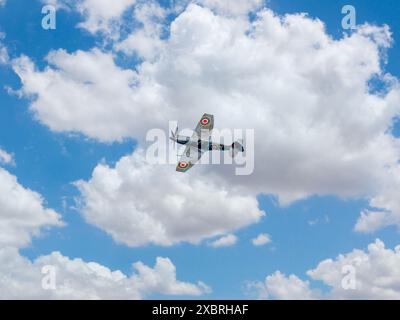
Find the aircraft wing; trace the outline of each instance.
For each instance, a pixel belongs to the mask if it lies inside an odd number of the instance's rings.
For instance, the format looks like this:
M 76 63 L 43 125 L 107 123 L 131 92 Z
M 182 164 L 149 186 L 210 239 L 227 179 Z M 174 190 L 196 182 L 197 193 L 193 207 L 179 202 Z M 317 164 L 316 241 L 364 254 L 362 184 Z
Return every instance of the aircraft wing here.
M 187 145 L 177 165 L 176 170 L 176 171 L 181 172 L 185 172 L 187 171 L 194 166 L 196 162 L 200 159 L 203 154 L 203 152 L 197 148 L 189 145 Z
M 210 136 L 214 127 L 214 116 L 206 113 L 202 117 L 199 121 L 195 129 L 192 138 L 192 140 L 202 139 L 200 138 L 206 139 Z

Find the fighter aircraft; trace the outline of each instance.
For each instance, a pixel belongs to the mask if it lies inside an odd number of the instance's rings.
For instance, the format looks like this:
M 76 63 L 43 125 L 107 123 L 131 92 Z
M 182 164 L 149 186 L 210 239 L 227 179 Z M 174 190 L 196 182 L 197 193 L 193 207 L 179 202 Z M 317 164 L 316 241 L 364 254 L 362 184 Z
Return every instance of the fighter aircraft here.
M 202 116 L 195 129 L 191 137 L 178 135 L 178 126 L 175 131 L 176 132 L 171 131 L 172 136 L 169 138 L 176 143 L 187 146 L 186 147 L 176 167 L 176 171 L 181 172 L 186 172 L 195 165 L 195 164 L 202 156 L 207 151 L 216 150 L 227 151 L 231 151 L 231 156 L 234 157 L 239 152 L 244 152 L 244 146 L 238 141 L 233 142 L 231 145 L 226 145 L 212 142 L 211 138 L 211 134 L 214 127 L 214 116 L 206 113 Z

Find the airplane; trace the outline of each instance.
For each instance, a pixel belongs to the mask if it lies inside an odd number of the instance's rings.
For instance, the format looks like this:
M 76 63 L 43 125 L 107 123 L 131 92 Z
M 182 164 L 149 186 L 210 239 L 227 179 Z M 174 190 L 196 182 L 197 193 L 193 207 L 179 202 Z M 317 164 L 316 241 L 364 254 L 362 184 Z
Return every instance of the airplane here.
M 181 172 L 186 172 L 195 165 L 195 164 L 202 156 L 207 151 L 215 150 L 226 151 L 231 151 L 231 156 L 234 157 L 240 152 L 244 152 L 243 144 L 238 141 L 233 142 L 231 145 L 226 145 L 218 143 L 212 142 L 211 138 L 211 134 L 214 127 L 214 116 L 210 114 L 205 113 L 201 118 L 196 127 L 191 137 L 178 135 L 178 126 L 175 131 L 176 132 L 171 131 L 172 136 L 169 138 L 176 143 L 187 146 L 186 147 L 176 167 L 176 171 Z

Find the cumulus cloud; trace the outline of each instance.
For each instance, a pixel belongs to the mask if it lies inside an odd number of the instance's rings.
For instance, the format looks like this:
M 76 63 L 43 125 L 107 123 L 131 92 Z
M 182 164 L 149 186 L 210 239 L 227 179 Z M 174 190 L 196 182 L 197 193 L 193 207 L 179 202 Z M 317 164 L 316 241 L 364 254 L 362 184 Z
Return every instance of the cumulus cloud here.
M 47 125 L 54 131 L 76 131 L 103 141 L 121 140 L 124 136 L 136 135 L 140 131 L 144 131 L 149 118 L 153 116 L 146 112 L 147 106 L 146 100 L 153 105 L 158 96 L 151 96 L 150 92 L 136 95 L 132 87 L 137 77 L 135 72 L 131 70 L 123 70 L 114 64 L 113 58 L 97 49 L 87 52 L 80 51 L 70 54 L 63 50 L 54 51 L 48 55 L 47 60 L 54 68 L 48 68 L 41 72 L 37 70 L 31 60 L 27 57 L 23 56 L 13 62 L 14 69 L 24 82 L 22 93 L 28 96 L 37 94 L 38 98 L 31 104 L 31 109 L 39 120 Z M 136 118 L 143 118 L 142 126 L 137 126 L 131 121 Z M 86 112 L 86 117 L 81 113 Z
M 138 261 L 133 266 L 136 272 L 129 276 L 124 275 L 121 271 L 113 271 L 95 262 L 86 262 L 79 258 L 71 259 L 58 252 L 36 258 L 33 262 L 24 257 L 18 252 L 18 248 L 29 245 L 33 237 L 40 235 L 43 229 L 63 225 L 60 215 L 55 210 L 44 208 L 44 201 L 41 195 L 24 187 L 18 183 L 17 178 L 0 167 L 0 299 L 143 299 L 155 293 L 169 295 L 190 295 L 197 296 L 211 292 L 210 287 L 200 281 L 196 284 L 179 281 L 176 277 L 176 268 L 168 258 L 158 258 L 153 269 Z M 46 278 L 54 274 L 55 286 L 47 287 L 42 285 Z M 3 151 L 0 156 L 9 155 Z
M 0 164 L 13 164 L 14 162 L 13 155 L 0 148 Z
M 89 181 L 80 181 L 76 183 L 81 193 L 82 214 L 88 222 L 97 226 L 109 233 L 117 241 L 132 246 L 136 246 L 151 243 L 161 245 L 170 245 L 182 241 L 197 243 L 206 238 L 214 237 L 256 222 L 263 216 L 263 212 L 259 209 L 257 201 L 254 197 L 243 194 L 238 190 L 230 189 L 225 184 L 197 175 L 196 179 L 188 175 L 177 175 L 173 166 L 149 164 L 141 151 L 136 151 L 130 156 L 123 157 L 114 168 L 100 163 L 95 169 Z
M 263 234 L 259 234 L 256 238 L 252 239 L 252 244 L 255 246 L 261 246 L 269 243 L 273 241 L 271 240 L 270 236 L 266 233 L 261 233 Z
M 389 168 L 389 177 L 384 181 L 381 192 L 375 196 L 370 201 L 370 206 L 376 209 L 374 210 L 364 210 L 361 214 L 355 226 L 355 230 L 357 231 L 366 233 L 375 231 L 381 228 L 391 225 L 395 225 L 400 226 L 400 201 L 398 195 L 398 191 L 400 187 L 400 166 Z
M 257 290 L 260 298 L 291 299 L 400 299 L 400 245 L 392 249 L 387 249 L 382 241 L 377 240 L 369 245 L 367 251 L 360 250 L 356 249 L 349 253 L 340 255 L 335 259 L 328 259 L 320 262 L 316 268 L 311 270 L 307 271 L 307 275 L 314 281 L 320 281 L 330 289 L 327 292 L 323 293 L 318 290 L 312 289 L 309 281 L 305 281 L 294 275 L 286 276 L 278 271 L 267 277 L 264 282 L 253 283 L 252 287 Z
M 282 205 L 316 194 L 357 198 L 364 197 L 371 200 L 371 206 L 387 214 L 378 227 L 399 221 L 399 199 L 393 191 L 399 182 L 392 175 L 399 170 L 399 141 L 389 133 L 393 120 L 399 114 L 400 94 L 397 80 L 383 72 L 384 51 L 391 46 L 392 40 L 388 26 L 359 26 L 356 32 L 336 40 L 329 36 L 322 21 L 299 14 L 277 15 L 267 9 L 259 10 L 256 19 L 249 20 L 246 15 L 225 14 L 211 5 L 217 1 L 205 1 L 202 5 L 190 4 L 169 24 L 170 36 L 163 40 L 157 55 L 141 53 L 145 60 L 134 70 L 123 69 L 115 64 L 112 54 L 96 50 L 71 53 L 56 51 L 48 55 L 49 67 L 41 71 L 26 57 L 14 61 L 14 68 L 22 80 L 21 94 L 33 97 L 31 108 L 39 121 L 56 131 L 78 131 L 102 141 L 120 140 L 126 137 L 135 137 L 142 145 L 147 129 L 157 127 L 163 128 L 169 119 L 177 119 L 189 127 L 206 111 L 215 115 L 216 125 L 221 128 L 250 128 L 255 130 L 255 170 L 252 176 L 236 177 L 228 170 L 215 165 L 206 169 L 216 177 L 254 197 L 260 193 L 277 195 Z M 376 92 L 371 86 L 371 78 L 384 83 L 385 92 Z M 375 229 L 370 223 L 364 223 L 358 230 Z M 117 211 L 126 209 L 123 202 L 116 205 Z M 151 46 L 148 52 L 155 52 Z
M 141 262 L 135 263 L 134 266 L 138 273 L 132 279 L 135 287 L 143 294 L 147 295 L 155 292 L 168 295 L 190 295 L 197 296 L 211 292 L 211 288 L 204 283 L 200 281 L 196 284 L 197 285 L 176 280 L 176 268 L 168 258 L 161 258 L 159 257 L 154 268 L 151 268 L 145 265 Z
M 92 33 L 104 32 L 110 35 L 114 32 L 118 30 L 121 16 L 127 9 L 135 4 L 136 0 L 116 0 L 112 1 L 106 0 L 83 0 L 77 2 L 76 7 L 77 11 L 81 13 L 85 18 L 84 22 L 83 22 L 78 25 Z
M 235 235 L 231 234 L 230 234 L 221 237 L 208 244 L 212 247 L 216 248 L 232 246 L 238 241 L 238 239 Z
M 247 284 L 247 289 L 256 292 L 259 299 L 269 299 L 271 298 L 281 300 L 307 300 L 316 299 L 320 297 L 319 291 L 310 290 L 310 284 L 308 281 L 304 281 L 294 275 L 286 276 L 279 271 L 277 271 L 271 275 L 267 276 L 264 282 L 253 282 Z
M 115 44 L 115 48 L 117 51 L 121 51 L 128 55 L 136 54 L 147 61 L 152 60 L 159 54 L 164 44 L 164 43 L 161 39 L 162 33 L 164 30 L 164 22 L 168 12 L 166 9 L 161 7 L 158 2 L 152 1 L 147 1 L 136 4 L 134 12 L 134 18 L 136 22 L 140 24 L 140 27 L 136 29 L 120 42 Z
M 30 243 L 32 236 L 39 236 L 42 228 L 57 226 L 62 226 L 61 218 L 58 213 L 51 209 L 45 208 L 43 199 L 41 195 L 24 187 L 18 183 L 17 178 L 4 169 L 0 168 L 0 247 L 5 246 L 14 246 L 19 247 L 28 245 Z
M 265 0 L 243 0 L 239 1 L 221 0 L 199 0 L 198 3 L 212 9 L 221 14 L 230 15 L 244 15 L 261 7 Z
M 99 34 L 111 39 L 118 39 L 119 35 L 119 30 L 122 25 L 122 16 L 127 10 L 135 5 L 137 1 L 135 0 L 116 0 L 111 2 L 107 0 L 40 0 L 45 5 L 51 5 L 59 9 L 69 11 L 76 11 L 82 16 L 83 20 L 77 26 L 93 34 L 94 35 Z
M 130 277 L 118 270 L 113 271 L 106 267 L 94 262 L 86 262 L 79 258 L 73 259 L 64 256 L 58 252 L 54 252 L 49 255 L 39 257 L 32 262 L 21 256 L 16 248 L 0 248 L 0 299 L 141 299 L 155 293 L 171 295 L 190 295 L 197 296 L 210 292 L 210 288 L 203 283 L 193 284 L 176 280 L 176 268 L 168 258 L 158 258 L 153 269 L 140 262 L 133 264 L 136 271 Z

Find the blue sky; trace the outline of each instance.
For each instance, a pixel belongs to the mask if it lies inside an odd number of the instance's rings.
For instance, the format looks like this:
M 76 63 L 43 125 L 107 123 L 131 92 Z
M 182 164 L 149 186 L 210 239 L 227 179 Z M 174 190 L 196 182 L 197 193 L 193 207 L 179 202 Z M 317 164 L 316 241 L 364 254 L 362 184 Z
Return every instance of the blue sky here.
M 86 261 L 95 261 L 113 270 L 120 270 L 127 274 L 132 274 L 132 262 L 141 261 L 147 265 L 154 265 L 156 257 L 169 257 L 176 267 L 178 278 L 183 281 L 194 282 L 201 280 L 213 288 L 213 292 L 200 297 L 210 299 L 238 299 L 255 297 L 244 290 L 246 281 L 257 281 L 278 270 L 286 274 L 295 274 L 302 278 L 306 271 L 316 266 L 320 261 L 357 248 L 363 249 L 378 237 L 390 248 L 399 244 L 399 234 L 396 226 L 390 226 L 372 233 L 356 233 L 354 227 L 361 211 L 368 206 L 368 199 L 340 198 L 336 196 L 312 196 L 286 206 L 280 206 L 274 195 L 258 195 L 259 208 L 267 213 L 260 222 L 242 228 L 235 233 L 239 240 L 234 246 L 223 248 L 211 248 L 206 241 L 198 245 L 183 242 L 167 247 L 151 244 L 133 248 L 118 242 L 98 227 L 87 223 L 79 211 L 73 208 L 79 192 L 72 182 L 79 180 L 89 180 L 97 163 L 104 162 L 112 166 L 123 156 L 132 153 L 137 144 L 133 136 L 121 142 L 104 143 L 80 133 L 74 134 L 55 132 L 40 122 L 29 108 L 30 100 L 7 92 L 6 87 L 17 91 L 21 86 L 21 81 L 9 65 L 0 65 L 0 148 L 14 155 L 16 165 L 5 166 L 6 170 L 17 177 L 20 184 L 41 194 L 49 207 L 59 212 L 67 225 L 61 228 L 51 228 L 42 232 L 41 236 L 33 239 L 30 245 L 21 249 L 21 254 L 31 259 L 57 251 L 71 258 L 81 258 Z M 8 0 L 5 6 L 0 9 L 0 31 L 7 34 L 3 42 L 12 59 L 26 54 L 41 69 L 47 66 L 44 58 L 51 50 L 64 49 L 68 52 L 79 50 L 85 51 L 101 44 L 101 37 L 75 26 L 84 19 L 78 12 L 58 10 L 57 15 L 57 29 L 46 31 L 40 26 L 42 4 L 38 1 Z M 388 51 L 388 64 L 383 67 L 385 71 L 399 78 L 400 38 L 400 6 L 397 1 L 354 1 L 350 2 L 357 10 L 357 24 L 368 22 L 379 25 L 388 24 L 393 34 L 394 44 Z M 320 18 L 326 25 L 327 33 L 336 38 L 341 38 L 343 31 L 340 24 L 342 18 L 341 7 L 349 1 L 331 1 L 303 0 L 296 1 L 270 0 L 267 6 L 279 14 L 306 12 L 312 17 Z M 251 240 L 261 233 L 269 233 L 273 243 L 258 247 L 252 245 Z M 140 60 L 119 55 L 116 60 L 121 67 L 131 66 Z M 393 127 L 393 134 L 400 137 L 400 122 Z M 320 282 L 313 282 L 314 287 L 327 290 Z M 172 298 L 154 293 L 151 298 Z

